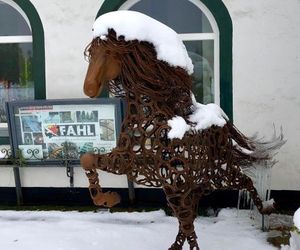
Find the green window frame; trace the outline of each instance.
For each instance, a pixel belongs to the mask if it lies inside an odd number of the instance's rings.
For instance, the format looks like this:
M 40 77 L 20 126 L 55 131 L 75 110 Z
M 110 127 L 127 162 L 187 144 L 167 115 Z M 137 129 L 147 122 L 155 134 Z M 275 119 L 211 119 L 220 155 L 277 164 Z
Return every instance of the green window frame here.
M 33 71 L 34 91 L 34 99 L 46 99 L 45 76 L 45 59 L 44 36 L 44 32 L 41 20 L 35 8 L 32 3 L 28 0 L 13 0 L 13 2 L 19 6 L 23 11 L 26 15 L 29 20 L 32 31 L 32 46 L 33 60 L 32 58 Z M 1 134 L 0 141 L 0 145 L 9 144 L 9 137 Z
M 220 66 L 219 64 L 220 80 L 219 78 L 220 86 L 220 105 L 225 112 L 232 121 L 233 119 L 233 105 L 232 82 L 232 38 L 233 30 L 232 21 L 228 11 L 222 0 L 198 0 L 205 5 L 214 17 L 217 23 L 219 30 L 219 57 Z M 108 12 L 118 10 L 127 0 L 105 0 L 98 11 L 96 17 L 97 17 Z

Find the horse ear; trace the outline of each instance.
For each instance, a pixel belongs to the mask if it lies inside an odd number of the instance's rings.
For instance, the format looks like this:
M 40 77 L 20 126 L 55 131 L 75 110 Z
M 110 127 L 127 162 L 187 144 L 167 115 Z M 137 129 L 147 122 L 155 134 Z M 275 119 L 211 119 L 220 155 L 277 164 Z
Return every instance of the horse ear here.
M 114 29 L 110 28 L 108 30 L 108 37 L 110 37 L 116 39 L 117 39 L 116 32 Z
M 118 37 L 118 40 L 121 41 L 125 41 L 125 37 L 126 36 L 122 35 Z

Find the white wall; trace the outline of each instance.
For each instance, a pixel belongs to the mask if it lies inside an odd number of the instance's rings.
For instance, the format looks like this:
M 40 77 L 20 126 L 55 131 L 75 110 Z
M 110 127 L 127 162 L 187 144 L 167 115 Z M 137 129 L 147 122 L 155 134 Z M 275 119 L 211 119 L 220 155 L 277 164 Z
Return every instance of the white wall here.
M 269 0 L 257 1 L 223 0 L 232 18 L 234 31 L 233 38 L 233 113 L 235 123 L 239 129 L 249 135 L 259 131 L 262 136 L 270 137 L 273 132 L 273 122 L 277 127 L 278 131 L 281 125 L 287 141 L 276 157 L 279 162 L 273 169 L 272 189 L 300 190 L 300 167 L 298 163 L 300 132 L 300 121 L 298 117 L 300 113 L 300 59 L 300 0 Z M 82 87 L 87 65 L 83 57 L 83 50 L 92 38 L 91 27 L 102 1 L 96 0 L 67 0 L 63 1 L 57 0 L 48 1 L 36 0 L 31 0 L 38 12 L 44 27 L 46 60 L 46 84 L 47 98 L 71 98 L 84 97 Z M 21 170 L 23 186 L 69 186 L 68 180 L 63 169 L 31 169 Z M 122 177 L 111 178 L 106 175 L 102 178 L 103 186 L 126 186 L 126 179 Z M 12 171 L 6 169 L 0 169 L 0 186 L 13 185 Z M 75 172 L 75 186 L 87 187 L 87 180 L 79 167 Z
M 231 0 L 223 0 L 230 13 L 233 23 L 233 98 L 234 102 L 233 107 L 234 120 L 238 128 L 250 135 L 258 131 L 260 135 L 270 137 L 273 132 L 273 122 L 278 129 L 282 126 L 284 135 L 288 141 L 279 152 L 276 158 L 279 162 L 273 169 L 272 188 L 277 189 L 300 190 L 300 166 L 299 162 L 300 136 L 300 45 L 300 0 L 287 0 L 283 1 L 277 0 L 249 1 Z
M 59 98 L 70 98 L 85 97 L 83 93 L 82 88 L 87 66 L 87 62 L 84 60 L 83 53 L 86 46 L 92 39 L 92 26 L 98 10 L 101 5 L 101 1 L 97 0 L 91 0 L 87 1 L 81 0 L 66 0 L 62 1 L 58 0 L 45 1 L 39 0 L 31 0 L 37 11 L 41 19 L 43 25 L 45 37 L 46 75 L 46 92 L 48 99 Z

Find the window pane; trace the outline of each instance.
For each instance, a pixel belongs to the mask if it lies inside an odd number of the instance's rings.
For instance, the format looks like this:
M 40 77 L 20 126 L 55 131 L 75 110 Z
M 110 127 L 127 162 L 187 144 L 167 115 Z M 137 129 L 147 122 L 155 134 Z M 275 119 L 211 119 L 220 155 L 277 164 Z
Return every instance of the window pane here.
M 5 101 L 34 99 L 34 87 L 32 75 L 32 43 L 21 43 L 19 44 L 0 44 L 0 107 L 0 123 L 6 122 L 5 109 Z
M 0 36 L 8 36 L 27 35 L 31 35 L 31 31 L 28 25 L 22 16 L 19 12 L 9 5 L 0 0 Z
M 187 49 L 190 57 L 192 60 L 194 65 L 193 84 L 193 91 L 198 102 L 205 103 L 203 104 L 214 102 L 214 40 L 203 40 L 201 41 L 186 41 L 184 42 Z
M 178 33 L 209 33 L 213 32 L 210 24 L 207 18 L 203 12 L 195 5 L 187 0 L 141 0 L 130 8 L 132 10 L 138 11 L 148 15 L 158 20 L 167 25 L 173 29 Z

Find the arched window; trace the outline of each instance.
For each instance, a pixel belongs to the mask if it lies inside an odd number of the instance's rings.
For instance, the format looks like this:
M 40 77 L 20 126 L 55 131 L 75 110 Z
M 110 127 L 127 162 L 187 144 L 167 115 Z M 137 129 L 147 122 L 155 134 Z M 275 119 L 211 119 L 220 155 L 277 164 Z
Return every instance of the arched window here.
M 5 113 L 5 101 L 20 100 L 45 99 L 45 79 L 44 44 L 43 29 L 38 15 L 30 1 L 25 0 L 0 0 L 0 137 L 4 137 L 7 124 L 7 119 Z
M 194 86 L 194 93 L 198 101 L 205 103 L 215 102 L 221 106 L 231 119 L 232 117 L 232 25 L 230 17 L 227 10 L 221 0 L 217 0 L 213 1 L 209 0 L 129 0 L 114 0 L 110 1 L 106 0 L 102 5 L 97 16 L 107 12 L 119 9 L 128 9 L 138 11 L 146 14 L 158 20 L 174 29 L 181 37 L 185 44 L 194 65 L 194 72 L 193 76 Z
M 131 0 L 124 3 L 119 9 L 129 9 L 144 13 L 160 21 L 175 30 L 181 37 L 184 42 L 190 57 L 192 60 L 194 65 L 193 84 L 193 91 L 196 97 L 196 99 L 202 103 L 208 103 L 215 102 L 219 104 L 219 73 L 218 69 L 219 61 L 219 57 L 217 48 L 219 47 L 219 31 L 216 23 L 213 17 L 204 5 L 198 1 L 176 0 Z

